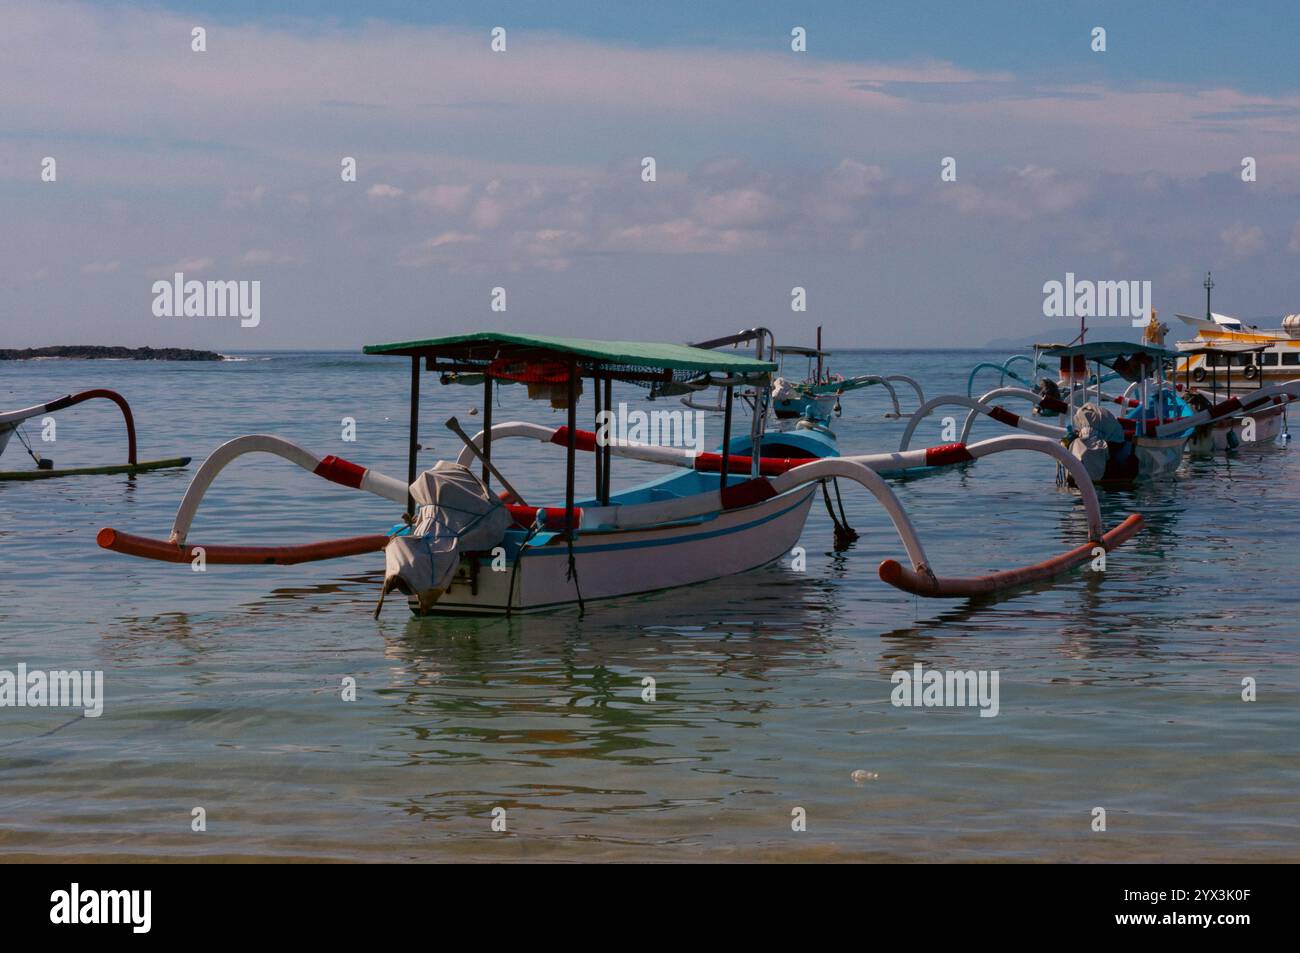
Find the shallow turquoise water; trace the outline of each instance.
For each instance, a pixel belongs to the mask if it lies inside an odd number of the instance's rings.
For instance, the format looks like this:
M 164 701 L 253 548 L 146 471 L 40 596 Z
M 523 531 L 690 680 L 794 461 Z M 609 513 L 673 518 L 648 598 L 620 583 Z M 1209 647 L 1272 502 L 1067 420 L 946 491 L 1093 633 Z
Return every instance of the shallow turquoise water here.
M 1300 758 L 1295 745 L 1300 678 L 1294 551 L 1300 517 L 1300 450 L 1279 448 L 1187 463 L 1174 481 L 1102 495 L 1108 524 L 1136 509 L 1148 520 L 1142 535 L 1110 557 L 1105 574 L 1079 573 L 991 604 L 917 600 L 878 581 L 878 561 L 903 555 L 897 536 L 867 494 L 846 487 L 845 505 L 862 538 L 847 554 L 832 554 L 829 518 L 815 507 L 801 542 L 809 554 L 803 574 L 785 565 L 674 592 L 512 620 L 411 620 L 399 603 L 370 619 L 383 567 L 380 555 L 295 567 L 211 567 L 206 574 L 98 550 L 93 535 L 103 525 L 164 538 L 194 465 L 224 439 L 264 431 L 398 475 L 405 473 L 406 362 L 346 354 L 274 355 L 211 365 L 47 361 L 0 365 L 0 407 L 18 407 L 100 385 L 124 392 L 137 414 L 142 458 L 194 455 L 189 471 L 0 484 L 0 667 L 103 669 L 108 697 L 102 718 L 74 718 L 67 710 L 0 708 L 0 854 L 17 858 L 624 859 L 1300 860 Z M 1056 487 L 1051 462 L 1017 453 L 897 485 L 939 572 L 956 575 L 1024 564 L 1076 545 L 1085 527 L 1076 495 Z M 392 505 L 318 480 L 279 460 L 242 460 L 217 480 L 191 532 L 191 542 L 301 541 L 381 531 L 397 519 Z M 974 710 L 893 708 L 889 675 L 920 661 L 928 668 L 997 670 L 1001 713 L 981 719 Z M 40 446 L 61 467 L 121 462 L 125 442 L 115 407 L 89 404 L 58 414 L 58 442 Z M 841 372 L 912 373 L 933 393 L 961 391 L 978 352 L 861 352 L 836 357 Z M 844 452 L 895 449 L 902 427 L 876 389 L 847 396 L 838 430 Z M 519 440 L 494 447 L 494 459 L 526 496 L 560 498 L 562 451 Z M 468 423 L 478 390 L 439 386 L 426 375 L 422 435 L 428 464 L 459 449 L 440 422 L 453 413 Z M 509 388 L 495 418 L 561 423 L 561 415 Z M 616 461 L 616 483 L 656 474 L 655 468 Z M 941 442 L 937 417 L 921 426 L 916 446 Z M 15 440 L 2 458 L 5 470 L 30 465 Z M 1240 700 L 1242 678 L 1258 680 L 1258 701 Z M 1108 831 L 1090 831 L 1095 806 L 1107 808 Z M 193 807 L 206 808 L 207 832 L 190 831 Z M 345 416 L 357 418 L 357 442 L 340 441 Z M 357 679 L 357 701 L 339 699 L 344 677 Z M 492 831 L 492 808 L 506 808 L 507 832 Z M 807 831 L 791 831 L 793 808 L 806 810 Z M 641 700 L 644 677 L 657 680 L 657 700 Z

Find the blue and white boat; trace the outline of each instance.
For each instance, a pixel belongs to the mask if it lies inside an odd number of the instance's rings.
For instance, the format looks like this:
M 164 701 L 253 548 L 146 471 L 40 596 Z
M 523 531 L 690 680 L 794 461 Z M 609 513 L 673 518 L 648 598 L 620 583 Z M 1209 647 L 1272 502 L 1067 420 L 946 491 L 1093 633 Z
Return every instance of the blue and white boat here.
M 812 428 L 766 432 L 773 365 L 761 351 L 754 357 L 728 355 L 697 347 L 481 332 L 367 347 L 366 353 L 408 358 L 411 384 L 408 472 L 405 482 L 334 456 L 321 457 L 275 435 L 248 435 L 221 445 L 200 467 L 182 500 L 168 540 L 151 539 L 105 528 L 97 536 L 101 547 L 169 562 L 284 564 L 385 551 L 384 593 L 402 592 L 414 613 L 505 613 L 546 609 L 691 585 L 758 568 L 789 555 L 799 540 L 815 495 L 842 476 L 865 487 L 885 509 L 902 541 L 910 567 L 888 559 L 878 568 L 882 580 L 919 595 L 956 597 L 984 595 L 1049 577 L 1087 560 L 1096 545 L 1112 548 L 1131 536 L 1141 523 L 1136 515 L 1106 533 L 1095 494 L 1078 462 L 1052 441 L 1022 437 L 1000 438 L 961 450 L 967 460 L 1011 449 L 1045 452 L 1080 475 L 1090 539 L 1062 556 L 1033 566 L 966 579 L 936 576 L 910 518 L 880 474 L 950 458 L 952 447 L 853 457 L 840 456 L 832 436 Z M 195 545 L 187 537 L 198 507 L 214 478 L 232 461 L 252 451 L 275 454 L 332 482 L 380 496 L 405 508 L 406 517 L 386 533 L 297 545 Z M 721 387 L 722 440 L 715 451 L 613 440 L 603 431 L 615 381 L 649 384 L 664 393 Z M 425 372 L 483 383 L 482 432 L 470 437 L 453 417 L 447 424 L 465 444 L 458 458 L 417 474 L 420 380 Z M 504 439 L 527 439 L 564 449 L 567 492 L 559 507 L 528 504 L 492 460 L 492 447 Z M 493 422 L 494 388 L 501 382 L 526 383 L 530 394 L 568 412 L 566 425 L 554 428 L 523 421 Z M 613 456 L 663 464 L 679 471 L 618 492 L 610 490 Z M 575 490 L 579 454 L 591 454 L 595 493 L 584 500 Z M 594 431 L 578 429 L 578 399 L 589 380 L 594 399 Z M 749 434 L 732 435 L 736 391 L 752 407 Z M 850 531 L 832 511 L 837 531 Z

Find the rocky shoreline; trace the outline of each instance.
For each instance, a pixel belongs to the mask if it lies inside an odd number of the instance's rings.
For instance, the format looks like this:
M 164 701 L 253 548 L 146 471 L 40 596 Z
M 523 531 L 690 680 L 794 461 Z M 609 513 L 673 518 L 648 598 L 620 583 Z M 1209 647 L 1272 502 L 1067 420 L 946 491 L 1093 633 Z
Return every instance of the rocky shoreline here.
M 170 347 L 160 348 L 131 348 L 119 346 L 52 346 L 37 348 L 15 349 L 0 349 L 0 360 L 26 360 L 46 358 L 180 361 L 220 361 L 225 358 L 217 352 Z

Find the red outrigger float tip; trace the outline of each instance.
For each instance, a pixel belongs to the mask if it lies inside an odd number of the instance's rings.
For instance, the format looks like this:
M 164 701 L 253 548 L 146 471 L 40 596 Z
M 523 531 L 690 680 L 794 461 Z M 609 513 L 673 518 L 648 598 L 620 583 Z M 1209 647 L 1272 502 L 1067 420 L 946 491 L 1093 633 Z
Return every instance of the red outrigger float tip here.
M 1009 589 L 1048 580 L 1093 558 L 1098 547 L 1108 552 L 1128 541 L 1141 529 L 1143 518 L 1134 512 L 1097 541 L 1090 541 L 1057 557 L 1029 566 L 976 577 L 948 578 L 917 572 L 892 559 L 883 560 L 878 569 L 879 577 L 886 583 L 916 595 L 929 597 L 964 598 L 987 596 Z

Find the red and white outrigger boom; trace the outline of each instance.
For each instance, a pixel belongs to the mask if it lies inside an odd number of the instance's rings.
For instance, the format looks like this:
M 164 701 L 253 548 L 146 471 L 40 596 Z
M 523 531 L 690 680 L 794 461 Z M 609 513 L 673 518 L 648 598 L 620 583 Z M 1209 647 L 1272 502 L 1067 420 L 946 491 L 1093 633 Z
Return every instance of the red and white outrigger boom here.
M 257 451 L 277 455 L 332 482 L 369 492 L 405 504 L 408 489 L 399 481 L 332 455 L 320 457 L 292 442 L 272 435 L 246 435 L 227 442 L 216 449 L 195 474 L 180 504 L 169 538 L 165 541 L 125 533 L 106 527 L 96 535 L 100 547 L 140 557 L 172 562 L 189 562 L 201 553 L 204 561 L 215 564 L 291 564 L 335 558 L 382 550 L 389 540 L 387 534 L 380 534 L 296 545 L 258 546 L 237 546 L 221 545 L 187 546 L 186 539 L 199 505 L 217 474 L 238 457 Z

